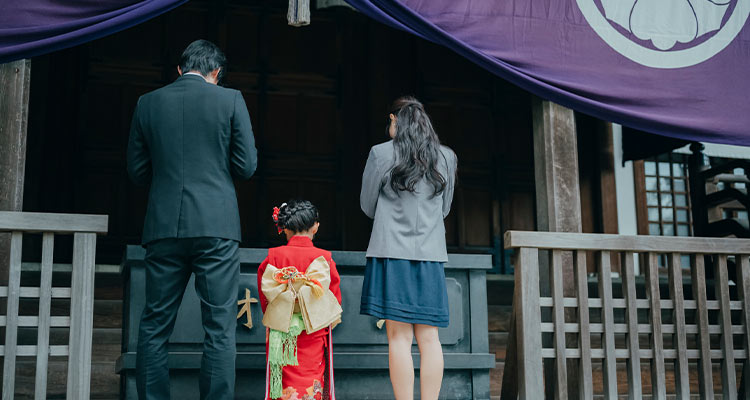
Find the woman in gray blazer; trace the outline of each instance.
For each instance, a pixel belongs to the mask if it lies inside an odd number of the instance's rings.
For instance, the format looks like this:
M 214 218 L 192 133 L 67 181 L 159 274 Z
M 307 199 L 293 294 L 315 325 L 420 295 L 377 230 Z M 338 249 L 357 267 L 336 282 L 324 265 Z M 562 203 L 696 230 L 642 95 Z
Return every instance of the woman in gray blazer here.
M 449 213 L 454 190 L 457 161 L 455 153 L 447 147 L 441 145 L 423 105 L 413 97 L 403 97 L 396 100 L 391 109 L 387 131 L 392 140 L 372 147 L 364 171 L 360 199 L 362 211 L 374 221 L 367 253 L 367 264 L 363 286 L 360 313 L 385 319 L 389 344 L 389 370 L 396 400 L 413 400 L 414 372 L 411 351 L 412 339 L 416 336 L 421 356 L 420 375 L 421 399 L 438 399 L 443 373 L 443 356 L 437 328 L 449 326 L 449 313 L 444 271 L 444 264 L 447 260 L 444 219 Z

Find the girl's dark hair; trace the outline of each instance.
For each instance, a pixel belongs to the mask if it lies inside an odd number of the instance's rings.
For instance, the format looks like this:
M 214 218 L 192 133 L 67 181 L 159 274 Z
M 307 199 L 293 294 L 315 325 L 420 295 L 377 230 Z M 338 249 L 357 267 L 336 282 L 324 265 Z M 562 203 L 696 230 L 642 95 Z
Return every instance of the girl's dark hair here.
M 309 201 L 305 200 L 291 200 L 281 206 L 279 210 L 277 226 L 282 229 L 286 228 L 294 232 L 301 232 L 309 230 L 317 222 L 319 222 L 319 216 L 317 208 Z
M 189 44 L 180 57 L 179 65 L 183 73 L 194 71 L 198 71 L 201 75 L 206 76 L 215 69 L 220 68 L 218 77 L 218 81 L 221 82 L 225 72 L 227 60 L 224 54 L 218 46 L 208 40 L 199 39 Z
M 390 111 L 396 118 L 397 130 L 393 141 L 396 155 L 395 164 L 390 171 L 390 185 L 395 192 L 404 191 L 415 192 L 415 187 L 423 177 L 434 187 L 433 196 L 437 196 L 445 190 L 446 184 L 446 178 L 437 169 L 438 161 L 442 154 L 440 148 L 440 142 L 433 128 L 431 121 L 422 104 L 416 98 L 409 96 L 404 96 L 395 100 Z M 388 132 L 389 125 L 385 128 Z

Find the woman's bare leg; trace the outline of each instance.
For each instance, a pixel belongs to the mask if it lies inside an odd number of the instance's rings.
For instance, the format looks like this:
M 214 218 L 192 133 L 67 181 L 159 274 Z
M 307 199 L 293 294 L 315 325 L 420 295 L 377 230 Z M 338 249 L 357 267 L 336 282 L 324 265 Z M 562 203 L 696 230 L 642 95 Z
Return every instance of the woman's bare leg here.
M 412 324 L 389 320 L 387 320 L 386 325 L 389 347 L 389 371 L 394 393 L 396 400 L 413 400 L 414 382 L 414 370 L 411 349 L 414 333 Z
M 422 400 L 437 400 L 439 395 L 443 376 L 443 369 L 444 363 L 442 349 L 438 335 L 438 328 L 433 326 L 418 324 L 414 324 L 414 330 L 419 348 L 421 361 L 420 366 L 420 387 Z

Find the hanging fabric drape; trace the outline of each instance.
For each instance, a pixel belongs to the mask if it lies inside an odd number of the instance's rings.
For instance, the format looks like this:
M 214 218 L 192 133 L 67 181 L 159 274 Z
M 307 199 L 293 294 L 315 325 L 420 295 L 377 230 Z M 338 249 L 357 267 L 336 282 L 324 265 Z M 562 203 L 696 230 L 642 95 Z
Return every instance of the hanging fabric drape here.
M 750 145 L 750 114 L 745 97 L 750 90 L 747 68 L 750 63 L 750 33 L 746 25 L 750 9 L 750 0 L 678 0 L 668 1 L 604 0 L 515 0 L 493 1 L 452 0 L 346 0 L 349 4 L 370 17 L 394 28 L 401 29 L 447 47 L 501 77 L 539 96 L 602 119 L 643 131 L 685 140 Z M 0 63 L 26 58 L 77 45 L 121 30 L 145 21 L 182 4 L 187 0 L 90 0 L 73 2 L 53 0 L 1 0 L 0 5 Z
M 733 0 L 717 2 L 709 0 L 640 1 L 632 0 L 516 0 L 494 1 L 446 0 L 347 0 L 352 6 L 373 19 L 447 47 L 497 75 L 539 96 L 593 116 L 644 131 L 686 140 L 750 145 L 750 110 L 745 99 L 750 90 L 747 72 L 750 61 L 750 30 L 746 25 L 750 4 L 750 0 Z
M 186 2 L 188 0 L 96 0 L 74 1 L 48 0 L 0 0 L 0 63 L 31 57 L 78 45 L 128 28 L 148 20 L 172 9 Z

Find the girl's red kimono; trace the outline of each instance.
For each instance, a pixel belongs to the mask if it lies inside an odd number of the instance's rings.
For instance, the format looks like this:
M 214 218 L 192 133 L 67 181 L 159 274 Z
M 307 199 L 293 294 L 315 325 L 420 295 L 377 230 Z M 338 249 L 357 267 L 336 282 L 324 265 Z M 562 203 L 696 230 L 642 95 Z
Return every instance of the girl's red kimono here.
M 290 365 L 284 366 L 282 370 L 282 379 L 283 395 L 277 398 L 284 400 L 310 400 L 333 399 L 333 394 L 330 333 L 330 328 L 324 328 L 309 334 L 304 330 L 297 337 L 297 355 L 298 365 L 294 366 Z M 294 236 L 289 240 L 287 245 L 269 249 L 268 256 L 258 268 L 258 287 L 262 288 L 261 281 L 269 265 L 279 269 L 287 267 L 295 267 L 300 273 L 304 274 L 313 261 L 322 256 L 328 263 L 330 267 L 330 279 L 329 290 L 341 304 L 340 278 L 330 252 L 325 250 L 314 247 L 312 240 L 305 236 Z M 264 314 L 268 306 L 268 298 L 259 290 L 260 302 Z M 269 382 L 267 377 L 266 384 L 266 400 L 270 399 Z

